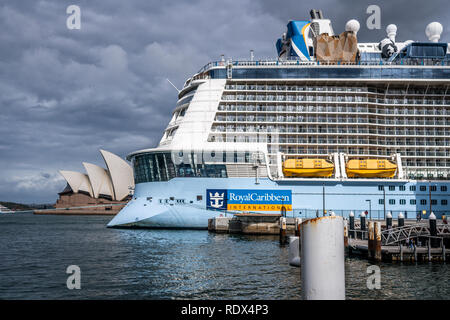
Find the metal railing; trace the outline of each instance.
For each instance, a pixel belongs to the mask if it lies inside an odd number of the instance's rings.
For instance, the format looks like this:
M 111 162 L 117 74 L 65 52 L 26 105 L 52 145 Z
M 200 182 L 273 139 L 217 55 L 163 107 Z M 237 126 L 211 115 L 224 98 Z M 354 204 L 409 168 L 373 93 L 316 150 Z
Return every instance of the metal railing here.
M 382 66 L 450 66 L 450 61 L 446 58 L 442 60 L 430 59 L 401 59 L 391 62 L 381 59 L 369 60 L 361 60 L 353 62 L 331 61 L 313 61 L 287 60 L 271 59 L 249 60 L 240 60 L 212 61 L 203 66 L 197 73 L 201 73 L 211 68 L 221 66 L 226 67 L 227 65 L 238 66 L 292 66 L 301 65 L 306 66 L 310 65 L 315 66 L 327 66 L 331 65 L 342 66 L 352 65 L 373 66 L 377 65 Z

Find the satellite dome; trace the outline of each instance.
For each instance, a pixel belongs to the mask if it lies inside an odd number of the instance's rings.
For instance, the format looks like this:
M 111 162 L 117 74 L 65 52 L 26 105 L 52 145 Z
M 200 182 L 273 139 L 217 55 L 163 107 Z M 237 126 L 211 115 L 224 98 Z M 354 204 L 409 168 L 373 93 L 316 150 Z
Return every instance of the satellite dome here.
M 431 22 L 431 23 L 427 25 L 425 32 L 426 35 L 430 41 L 434 42 L 438 42 L 440 38 L 440 36 L 443 31 L 443 26 L 438 22 Z
M 348 31 L 354 32 L 355 34 L 359 31 L 360 27 L 360 23 L 356 20 L 355 19 L 351 19 L 346 23 L 345 30 Z
M 390 24 L 386 27 L 386 31 L 388 38 L 395 42 L 395 38 L 397 33 L 397 26 L 394 24 Z

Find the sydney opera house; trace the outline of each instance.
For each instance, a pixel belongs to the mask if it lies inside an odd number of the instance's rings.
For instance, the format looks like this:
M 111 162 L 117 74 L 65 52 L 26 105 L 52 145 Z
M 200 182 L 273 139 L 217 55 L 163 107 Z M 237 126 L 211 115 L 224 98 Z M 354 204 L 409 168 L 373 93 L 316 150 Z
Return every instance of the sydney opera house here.
M 128 201 L 131 198 L 134 187 L 133 171 L 130 165 L 124 160 L 118 156 L 110 152 L 101 149 L 100 152 L 106 165 L 106 169 L 94 164 L 83 162 L 86 173 L 61 170 L 60 173 L 68 183 L 63 191 L 59 193 L 59 198 L 56 203 L 56 213 L 79 214 L 116 214 Z

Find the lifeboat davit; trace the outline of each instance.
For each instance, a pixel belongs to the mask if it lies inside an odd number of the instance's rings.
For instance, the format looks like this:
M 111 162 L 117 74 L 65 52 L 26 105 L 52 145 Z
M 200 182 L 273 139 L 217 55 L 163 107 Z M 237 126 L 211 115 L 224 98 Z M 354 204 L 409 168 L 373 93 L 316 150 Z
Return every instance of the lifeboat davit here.
M 313 159 L 306 158 L 302 159 L 288 159 L 283 162 L 283 172 L 284 176 L 289 177 L 331 177 L 334 171 L 334 164 L 328 160 L 322 159 Z
M 346 173 L 349 178 L 390 178 L 394 177 L 397 169 L 397 165 L 389 160 L 381 159 L 367 159 L 363 160 L 353 159 L 346 162 Z

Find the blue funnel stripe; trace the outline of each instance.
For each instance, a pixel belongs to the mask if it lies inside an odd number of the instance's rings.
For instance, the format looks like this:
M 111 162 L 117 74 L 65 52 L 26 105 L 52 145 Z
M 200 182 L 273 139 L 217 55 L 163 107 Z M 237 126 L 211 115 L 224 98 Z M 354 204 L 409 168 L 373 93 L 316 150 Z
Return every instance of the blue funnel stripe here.
M 307 27 L 310 22 L 308 21 L 290 21 L 287 26 L 287 38 L 291 40 L 292 48 L 291 55 L 301 57 L 303 56 L 309 60 L 310 58 L 306 42 L 306 37 L 304 33 Z

